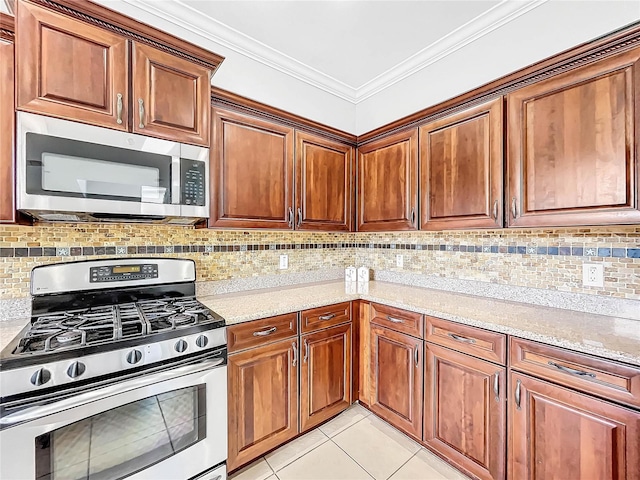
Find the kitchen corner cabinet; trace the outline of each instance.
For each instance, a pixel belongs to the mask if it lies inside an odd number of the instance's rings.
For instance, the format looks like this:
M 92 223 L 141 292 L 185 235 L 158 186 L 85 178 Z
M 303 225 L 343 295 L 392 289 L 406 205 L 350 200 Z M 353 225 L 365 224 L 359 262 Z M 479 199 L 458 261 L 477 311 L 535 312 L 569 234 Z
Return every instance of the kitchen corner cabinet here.
M 489 228 L 502 227 L 503 199 L 503 100 L 502 96 L 490 102 L 451 116 L 440 119 L 420 127 L 420 205 L 421 217 L 420 228 L 424 230 L 438 230 L 460 228 Z
M 354 149 L 350 146 L 313 135 L 296 131 L 295 136 L 296 147 L 295 158 L 296 184 L 296 220 L 295 229 L 300 230 L 351 231 L 353 221 L 353 190 L 352 186 Z
M 357 190 L 358 206 L 357 231 L 377 231 L 416 230 L 418 217 L 418 129 L 408 130 L 359 147 L 358 152 L 357 172 L 358 182 Z
M 17 19 L 18 25 L 16 47 L 17 85 L 17 108 L 21 110 L 182 142 L 209 146 L 209 85 L 210 69 L 144 44 L 128 40 L 125 36 L 22 0 L 17 3 Z
M 509 478 L 526 480 L 560 478 L 577 478 L 607 480 L 640 480 L 640 413 L 528 376 L 513 372 L 510 374 L 509 415 L 509 456 L 508 460 Z
M 560 226 L 640 223 L 638 172 L 639 164 L 638 132 L 640 127 L 640 48 L 631 50 L 527 86 L 508 95 L 508 197 L 508 226 Z
M 0 39 L 0 222 L 15 222 L 14 186 L 15 127 L 14 96 L 14 44 Z M 0 21 L 4 23 L 4 14 L 0 14 Z
M 211 157 L 211 213 L 209 223 L 210 227 L 256 228 L 255 227 L 281 229 L 293 228 L 294 218 L 294 132 L 292 128 L 230 111 L 213 108 L 213 132 L 212 139 L 214 147 Z
M 506 372 L 505 367 L 439 346 L 425 343 L 424 433 L 423 440 L 431 448 L 441 454 L 456 466 L 480 479 L 505 479 L 506 445 Z

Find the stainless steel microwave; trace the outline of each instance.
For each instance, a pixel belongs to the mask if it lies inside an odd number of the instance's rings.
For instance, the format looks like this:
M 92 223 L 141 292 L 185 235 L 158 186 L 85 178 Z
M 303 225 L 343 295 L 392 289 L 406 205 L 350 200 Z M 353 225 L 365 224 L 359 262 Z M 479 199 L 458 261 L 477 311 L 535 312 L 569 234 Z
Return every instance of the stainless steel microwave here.
M 170 141 L 18 111 L 16 152 L 17 172 L 17 208 L 40 221 L 98 221 L 191 224 L 209 216 L 209 148 Z

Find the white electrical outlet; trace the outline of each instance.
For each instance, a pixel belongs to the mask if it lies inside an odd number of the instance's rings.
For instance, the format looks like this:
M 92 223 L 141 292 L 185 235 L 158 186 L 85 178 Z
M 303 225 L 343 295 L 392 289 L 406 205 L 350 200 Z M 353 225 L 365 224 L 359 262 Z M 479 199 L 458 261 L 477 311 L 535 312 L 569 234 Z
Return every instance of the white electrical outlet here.
M 403 266 L 403 255 L 401 254 L 397 254 L 396 257 L 396 265 L 398 268 L 402 268 Z
M 288 269 L 288 255 L 286 254 L 282 254 L 281 256 L 280 254 L 279 267 L 281 269 Z
M 603 264 L 589 263 L 583 263 L 583 286 L 603 287 L 604 281 L 604 268 Z

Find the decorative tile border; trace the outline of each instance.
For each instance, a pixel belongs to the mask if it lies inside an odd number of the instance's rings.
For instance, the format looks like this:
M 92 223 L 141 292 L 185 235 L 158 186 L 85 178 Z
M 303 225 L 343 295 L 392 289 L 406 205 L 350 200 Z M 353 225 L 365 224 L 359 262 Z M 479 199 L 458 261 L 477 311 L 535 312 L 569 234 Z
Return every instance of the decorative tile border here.
M 481 245 L 451 244 L 364 243 L 290 243 L 280 244 L 269 243 L 265 244 L 191 245 L 108 246 L 98 247 L 30 247 L 0 248 L 0 257 L 32 257 L 55 256 L 59 257 L 70 256 L 109 256 L 143 254 L 213 253 L 224 252 L 246 252 L 270 250 L 300 250 L 353 248 L 426 251 L 440 251 L 466 253 L 479 253 L 533 255 L 628 258 L 640 258 L 640 248 L 614 248 L 571 246 L 528 246 L 520 245 L 514 246 L 485 244 Z

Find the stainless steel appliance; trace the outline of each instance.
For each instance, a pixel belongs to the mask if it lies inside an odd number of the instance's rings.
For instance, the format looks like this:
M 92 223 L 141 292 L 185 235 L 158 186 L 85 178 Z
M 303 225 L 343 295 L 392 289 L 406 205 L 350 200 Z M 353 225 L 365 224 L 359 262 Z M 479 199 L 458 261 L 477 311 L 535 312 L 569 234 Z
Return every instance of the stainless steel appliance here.
M 0 354 L 0 479 L 171 479 L 222 480 L 226 478 L 227 430 L 227 357 L 225 320 L 195 299 L 195 266 L 192 260 L 153 258 L 135 258 L 78 262 L 37 267 L 32 271 L 31 288 L 33 297 L 31 322 Z
M 17 208 L 41 221 L 116 221 L 185 224 L 191 224 L 209 216 L 208 166 L 209 162 L 209 148 L 185 144 L 23 112 L 17 112 Z

